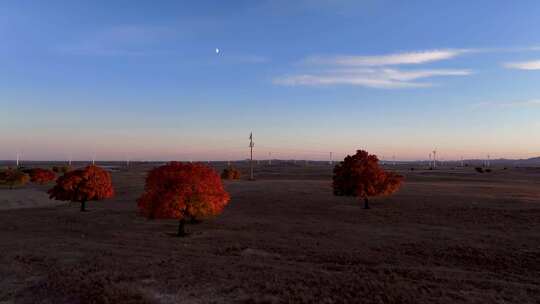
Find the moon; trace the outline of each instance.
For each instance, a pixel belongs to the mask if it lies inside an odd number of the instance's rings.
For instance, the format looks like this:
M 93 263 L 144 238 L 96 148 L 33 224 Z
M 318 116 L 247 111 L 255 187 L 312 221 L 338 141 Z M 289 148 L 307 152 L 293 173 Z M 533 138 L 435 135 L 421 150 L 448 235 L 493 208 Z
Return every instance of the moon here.
M 215 51 L 216 54 L 219 54 L 220 50 L 219 48 L 216 48 Z

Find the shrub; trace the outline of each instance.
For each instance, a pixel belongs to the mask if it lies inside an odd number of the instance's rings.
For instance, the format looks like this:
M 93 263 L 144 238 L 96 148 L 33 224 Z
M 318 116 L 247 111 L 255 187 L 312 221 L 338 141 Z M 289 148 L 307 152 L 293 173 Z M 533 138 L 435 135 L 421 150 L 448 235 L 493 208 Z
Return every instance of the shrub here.
M 371 155 L 367 152 L 359 149 L 356 154 L 352 156 L 348 156 L 334 168 L 333 183 L 333 189 L 334 195 L 343 196 L 355 196 L 364 200 L 364 208 L 369 210 L 369 205 L 368 198 L 383 195 L 389 195 L 397 191 L 400 187 L 403 181 L 403 176 L 391 172 L 387 172 L 380 167 L 378 163 L 378 159 L 375 155 Z
M 65 173 L 64 175 L 58 178 L 57 183 L 53 188 L 48 191 L 51 199 L 76 202 L 81 202 L 81 211 L 86 211 L 86 202 L 89 201 L 106 199 L 114 196 L 114 191 L 110 174 L 102 168 L 94 165 L 90 165 L 83 169 L 79 169 Z
M 482 167 L 475 167 L 475 170 L 479 173 L 484 173 L 484 171 Z
M 60 166 L 53 166 L 52 170 L 56 173 L 61 173 L 63 174 L 68 172 L 72 170 L 72 167 L 68 165 L 64 165 Z
M 488 168 L 489 169 L 485 169 L 486 174 L 487 173 L 491 173 L 492 171 L 492 169 Z
M 138 200 L 138 206 L 140 214 L 150 219 L 161 218 L 179 219 L 178 236 L 185 236 L 184 224 L 186 220 L 200 220 L 220 214 L 230 199 L 228 193 L 224 190 L 222 182 L 219 176 L 214 170 L 207 166 L 202 164 L 197 164 L 172 162 L 165 165 L 155 168 L 149 172 L 146 178 L 145 191 Z
M 237 169 L 231 166 L 228 166 L 230 167 L 224 169 L 221 175 L 222 180 L 223 179 L 232 180 L 236 180 L 240 179 L 241 175 L 241 172 Z
M 0 171 L 0 185 L 10 186 L 8 188 L 12 189 L 16 186 L 21 186 L 26 184 L 29 180 L 29 176 L 23 172 L 19 170 L 10 168 L 3 170 Z
M 56 177 L 55 173 L 49 170 L 44 169 L 40 168 L 34 168 L 29 171 L 30 181 L 34 183 L 42 184 L 42 185 L 47 183 L 56 179 Z

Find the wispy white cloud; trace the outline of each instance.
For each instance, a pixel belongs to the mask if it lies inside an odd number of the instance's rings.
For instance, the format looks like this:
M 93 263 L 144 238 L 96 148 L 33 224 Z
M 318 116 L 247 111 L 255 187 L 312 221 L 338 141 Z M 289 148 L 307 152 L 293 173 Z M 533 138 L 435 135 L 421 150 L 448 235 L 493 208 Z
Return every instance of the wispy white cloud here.
M 313 56 L 305 59 L 305 63 L 310 64 L 323 64 L 345 66 L 385 66 L 394 65 L 417 64 L 427 63 L 437 61 L 450 59 L 474 50 L 462 49 L 446 49 L 444 50 L 431 50 L 412 52 L 408 52 L 389 54 L 384 55 L 364 56 Z
M 256 11 L 259 12 L 270 13 L 274 15 L 285 16 L 291 16 L 291 17 L 308 12 L 321 12 L 330 13 L 341 15 L 354 15 L 366 9 L 366 5 L 365 1 L 349 0 L 297 0 L 293 1 L 287 0 L 264 0 L 262 1 L 253 1 Z
M 171 42 L 182 37 L 183 33 L 174 28 L 144 25 L 121 25 L 107 28 L 81 36 L 82 38 L 56 46 L 53 50 L 63 54 L 87 56 L 112 57 L 141 57 L 171 55 L 177 55 L 183 53 L 178 51 Z M 253 54 L 229 54 L 226 49 L 222 51 L 219 57 L 214 55 L 214 48 L 210 48 L 205 51 L 224 62 L 235 64 L 258 64 L 270 61 L 270 58 L 264 56 Z
M 473 108 L 501 108 L 522 107 L 531 107 L 540 106 L 540 99 L 531 99 L 527 100 L 522 100 L 503 102 L 492 102 L 488 101 L 486 102 L 482 102 L 472 105 Z
M 247 63 L 251 64 L 264 63 L 269 61 L 271 60 L 267 57 L 258 55 L 241 55 L 239 56 L 234 56 L 232 57 L 233 61 L 235 61 L 239 63 Z
M 456 76 L 466 76 L 472 74 L 472 70 L 464 69 L 424 69 L 410 70 L 399 69 L 394 66 L 407 65 L 420 65 L 438 61 L 451 59 L 466 53 L 478 51 L 471 49 L 440 49 L 438 50 L 430 50 L 366 56 L 314 56 L 308 57 L 302 61 L 303 67 L 318 68 L 317 72 L 306 72 L 278 77 L 273 79 L 274 84 L 294 86 L 315 86 L 348 85 L 387 89 L 406 88 L 417 88 L 434 86 L 434 84 L 425 80 L 433 77 Z
M 310 86 L 349 85 L 376 88 L 398 89 L 399 88 L 412 88 L 429 87 L 434 84 L 427 82 L 419 82 L 419 80 L 437 76 L 461 76 L 470 75 L 472 72 L 468 70 L 459 70 L 447 69 L 419 70 L 407 71 L 395 69 L 385 69 L 372 68 L 370 69 L 348 69 L 327 71 L 322 73 L 312 73 L 279 77 L 274 79 L 274 83 L 280 85 L 299 86 L 303 85 Z
M 536 60 L 532 61 L 514 62 L 512 62 L 504 63 L 503 66 L 510 69 L 529 70 L 540 70 L 540 60 Z
M 295 86 L 308 85 L 312 86 L 329 85 L 353 85 L 378 88 L 395 88 L 428 87 L 433 85 L 432 83 L 418 80 L 439 76 L 465 76 L 473 73 L 468 69 L 456 69 L 438 70 L 434 69 L 414 70 L 390 69 L 389 67 L 409 65 L 408 66 L 427 64 L 440 61 L 453 59 L 463 55 L 485 53 L 511 53 L 539 51 L 540 47 L 535 45 L 522 47 L 486 48 L 470 48 L 438 49 L 404 52 L 376 55 L 349 55 L 327 56 L 310 56 L 301 61 L 303 67 L 315 67 L 324 69 L 316 73 L 306 72 L 278 77 L 273 80 L 274 84 Z M 540 70 L 540 60 L 524 62 L 512 62 L 503 64 L 506 68 L 529 70 Z
M 485 53 L 512 53 L 523 52 L 540 51 L 540 46 L 536 45 L 531 45 L 529 46 L 500 47 L 475 49 L 473 50 L 474 52 Z
M 489 53 L 514 53 L 521 52 L 540 51 L 540 46 L 528 46 L 524 47 L 485 48 L 473 48 L 437 49 L 394 53 L 378 55 L 349 55 L 327 56 L 309 56 L 302 61 L 307 64 L 352 66 L 379 66 L 402 65 L 422 64 L 432 62 L 452 59 L 466 54 Z
M 72 42 L 57 46 L 56 50 L 63 53 L 79 55 L 106 56 L 141 56 L 167 53 L 167 51 L 161 49 L 162 43 L 172 38 L 175 34 L 175 30 L 165 27 L 134 25 L 123 25 L 109 28 L 93 33 L 87 35 L 83 38 Z

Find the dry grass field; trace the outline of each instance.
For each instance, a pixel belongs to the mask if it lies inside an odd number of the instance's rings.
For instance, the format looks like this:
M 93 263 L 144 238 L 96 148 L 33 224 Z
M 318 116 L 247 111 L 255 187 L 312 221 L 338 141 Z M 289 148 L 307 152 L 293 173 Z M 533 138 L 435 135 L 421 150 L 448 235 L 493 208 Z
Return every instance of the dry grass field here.
M 374 199 L 370 210 L 362 210 L 362 204 L 353 198 L 332 196 L 331 187 L 331 167 L 319 164 L 302 165 L 258 166 L 256 182 L 244 180 L 224 182 L 233 199 L 219 218 L 188 226 L 190 237 L 174 238 L 177 222 L 173 220 L 150 221 L 137 215 L 135 201 L 143 190 L 145 173 L 152 165 L 136 164 L 130 169 L 111 173 L 117 193 L 115 199 L 88 203 L 89 212 L 81 213 L 78 206 L 49 201 L 46 192 L 47 186 L 30 185 L 22 189 L 0 189 L 0 303 L 540 303 L 540 169 L 496 169 L 490 174 L 478 174 L 471 168 L 409 171 L 404 167 L 398 170 L 407 177 L 403 189 L 391 197 Z

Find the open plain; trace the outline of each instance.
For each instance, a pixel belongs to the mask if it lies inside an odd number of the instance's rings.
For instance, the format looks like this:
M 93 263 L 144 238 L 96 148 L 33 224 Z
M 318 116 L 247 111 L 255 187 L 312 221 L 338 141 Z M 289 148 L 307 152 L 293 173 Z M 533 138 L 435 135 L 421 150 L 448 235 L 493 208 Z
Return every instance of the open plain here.
M 304 165 L 288 163 L 256 166 L 257 181 L 226 181 L 225 186 L 232 198 L 222 216 L 187 227 L 190 235 L 184 238 L 173 237 L 178 222 L 171 220 L 148 220 L 137 215 L 136 200 L 143 190 L 145 174 L 152 164 L 137 163 L 112 173 L 116 196 L 112 199 L 88 204 L 89 212 L 80 213 L 77 203 L 65 204 L 49 200 L 46 192 L 51 186 L 28 185 L 20 189 L 0 189 L 0 303 L 538 303 L 540 299 L 540 168 L 494 168 L 493 172 L 481 174 L 470 168 L 446 168 L 433 171 L 403 166 L 391 167 L 407 177 L 402 189 L 391 197 L 372 199 L 370 210 L 364 210 L 358 199 L 332 196 L 330 166 L 320 163 Z M 246 164 L 238 164 L 246 177 Z M 212 164 L 220 171 L 225 164 Z

